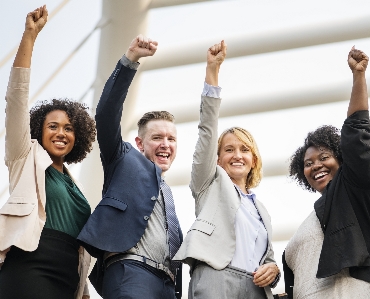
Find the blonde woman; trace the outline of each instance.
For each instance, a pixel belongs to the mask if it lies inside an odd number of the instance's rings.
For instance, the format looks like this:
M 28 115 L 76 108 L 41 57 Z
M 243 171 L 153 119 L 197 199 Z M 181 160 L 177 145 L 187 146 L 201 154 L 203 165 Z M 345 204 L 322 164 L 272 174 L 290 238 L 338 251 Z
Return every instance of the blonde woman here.
M 226 45 L 223 41 L 209 48 L 207 55 L 206 75 L 200 110 L 199 137 L 194 154 L 190 187 L 195 201 L 195 213 L 197 217 L 178 252 L 174 258 L 189 264 L 191 268 L 191 279 L 189 287 L 189 298 L 213 299 L 218 298 L 272 298 L 271 288 L 277 284 L 280 274 L 275 262 L 271 242 L 271 227 L 270 218 L 264 206 L 257 199 L 251 188 L 256 187 L 261 180 L 262 166 L 261 158 L 255 141 L 251 134 L 242 128 L 236 127 L 226 130 L 217 140 L 217 132 L 219 109 L 221 101 L 219 94 L 218 79 L 219 69 L 226 55 Z

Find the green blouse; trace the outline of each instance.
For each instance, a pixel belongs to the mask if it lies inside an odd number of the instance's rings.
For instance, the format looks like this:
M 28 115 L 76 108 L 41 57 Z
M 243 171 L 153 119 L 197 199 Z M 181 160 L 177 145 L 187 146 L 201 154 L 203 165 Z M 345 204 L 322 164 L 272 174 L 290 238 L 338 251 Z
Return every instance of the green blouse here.
M 91 208 L 85 197 L 67 173 L 61 173 L 50 165 L 45 171 L 46 209 L 46 220 L 45 227 L 48 228 L 64 232 L 76 238 L 82 229 L 91 213 Z

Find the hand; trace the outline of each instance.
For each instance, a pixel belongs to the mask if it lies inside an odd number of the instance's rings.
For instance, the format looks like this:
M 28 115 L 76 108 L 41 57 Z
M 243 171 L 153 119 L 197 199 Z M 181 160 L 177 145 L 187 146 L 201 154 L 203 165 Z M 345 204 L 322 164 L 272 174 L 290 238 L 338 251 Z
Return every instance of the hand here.
M 264 287 L 268 286 L 273 282 L 280 271 L 276 264 L 274 263 L 266 263 L 258 268 L 257 271 L 253 272 L 254 277 L 253 281 L 256 285 L 260 287 Z
M 208 49 L 207 54 L 207 62 L 206 73 L 205 82 L 213 86 L 218 86 L 218 75 L 220 67 L 226 56 L 227 48 L 227 47 L 226 43 L 222 40 L 219 44 L 216 44 Z
M 29 32 L 34 34 L 36 38 L 38 34 L 43 28 L 47 21 L 48 13 L 48 9 L 47 11 L 46 5 L 45 5 L 41 7 L 34 10 L 34 11 L 27 14 L 25 28 L 25 32 Z
M 140 58 L 149 56 L 153 56 L 157 50 L 158 42 L 152 40 L 140 34 L 134 39 L 132 41 L 125 55 L 129 60 L 133 62 L 137 62 Z
M 365 72 L 368 64 L 369 59 L 367 55 L 363 52 L 361 50 L 355 49 L 355 47 L 354 45 L 348 55 L 348 64 L 352 72 Z
M 225 59 L 227 51 L 227 46 L 223 39 L 220 43 L 214 45 L 208 49 L 207 54 L 207 66 L 214 66 L 219 67 Z

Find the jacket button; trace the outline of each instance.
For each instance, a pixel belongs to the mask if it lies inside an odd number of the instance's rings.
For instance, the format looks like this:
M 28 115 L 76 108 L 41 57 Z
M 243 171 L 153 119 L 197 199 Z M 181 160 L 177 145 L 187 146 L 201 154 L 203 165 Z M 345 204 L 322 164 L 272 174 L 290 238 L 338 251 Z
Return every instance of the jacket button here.
M 148 220 L 149 218 L 149 216 L 144 216 L 144 220 Z
M 154 196 L 152 196 L 151 199 L 153 201 L 155 201 L 157 198 Z

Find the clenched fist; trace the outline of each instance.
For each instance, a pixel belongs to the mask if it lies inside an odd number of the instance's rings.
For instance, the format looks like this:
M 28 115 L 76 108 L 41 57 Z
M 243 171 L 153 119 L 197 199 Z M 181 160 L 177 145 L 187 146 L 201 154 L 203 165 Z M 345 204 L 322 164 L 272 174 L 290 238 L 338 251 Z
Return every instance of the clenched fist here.
M 140 34 L 135 38 L 132 41 L 125 55 L 129 60 L 133 62 L 137 62 L 140 58 L 149 56 L 153 56 L 157 50 L 158 42 L 152 40 Z
M 367 55 L 363 52 L 361 50 L 355 49 L 354 45 L 348 55 L 348 64 L 349 66 L 352 71 L 353 72 L 357 71 L 358 72 L 365 72 L 368 64 L 369 59 Z

